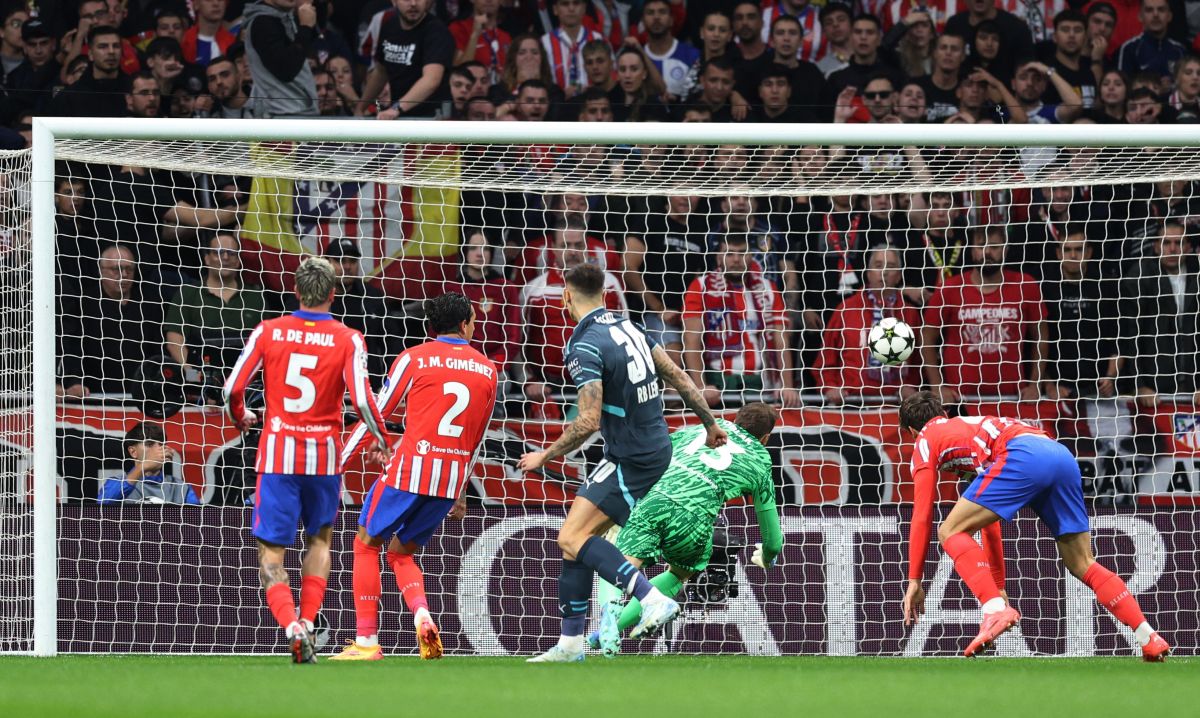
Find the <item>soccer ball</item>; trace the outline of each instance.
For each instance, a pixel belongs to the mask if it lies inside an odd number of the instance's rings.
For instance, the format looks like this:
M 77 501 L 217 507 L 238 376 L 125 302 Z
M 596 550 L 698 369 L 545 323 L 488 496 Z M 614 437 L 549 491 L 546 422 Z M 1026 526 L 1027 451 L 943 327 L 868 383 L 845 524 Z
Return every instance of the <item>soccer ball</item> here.
M 915 346 L 915 334 L 909 325 L 894 318 L 889 317 L 881 320 L 869 331 L 867 342 L 868 348 L 875 359 L 888 366 L 896 366 L 907 360 L 914 350 Z

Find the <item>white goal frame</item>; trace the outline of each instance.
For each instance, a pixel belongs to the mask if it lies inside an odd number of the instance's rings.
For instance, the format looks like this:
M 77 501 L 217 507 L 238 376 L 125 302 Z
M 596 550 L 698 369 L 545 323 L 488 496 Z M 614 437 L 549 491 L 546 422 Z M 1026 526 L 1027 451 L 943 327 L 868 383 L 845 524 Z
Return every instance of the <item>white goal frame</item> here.
M 893 147 L 912 145 L 955 147 L 1115 147 L 1200 148 L 1200 125 L 1008 125 L 796 124 L 556 123 L 417 121 L 146 119 L 112 118 L 34 118 L 32 130 L 32 235 L 33 463 L 33 656 L 56 656 L 58 636 L 56 453 L 55 205 L 54 196 L 56 144 L 59 140 L 191 140 L 413 143 L 528 144 L 532 143 L 609 145 L 628 144 L 689 145 L 731 144 L 769 146 L 844 145 L 863 147 Z M 1047 183 L 1027 180 L 1021 186 Z M 1114 176 L 1112 183 L 1128 181 Z

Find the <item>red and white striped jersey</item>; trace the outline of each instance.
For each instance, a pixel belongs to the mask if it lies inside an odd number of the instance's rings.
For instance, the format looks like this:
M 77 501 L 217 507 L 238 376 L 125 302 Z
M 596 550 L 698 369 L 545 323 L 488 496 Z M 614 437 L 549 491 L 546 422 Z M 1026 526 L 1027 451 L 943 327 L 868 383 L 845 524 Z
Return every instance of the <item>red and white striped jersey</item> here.
M 440 337 L 403 351 L 394 362 L 379 397 L 379 404 L 384 416 L 392 416 L 403 402 L 406 406 L 405 432 L 391 456 L 381 480 L 391 487 L 416 494 L 456 499 L 466 485 L 493 411 L 497 389 L 497 371 L 494 363 L 462 339 Z M 345 462 L 366 440 L 367 427 L 360 422 L 353 431 L 342 456 Z
M 369 384 L 363 335 L 327 315 L 303 310 L 258 324 L 223 387 L 226 412 L 235 423 L 244 413 L 244 390 L 259 369 L 263 370 L 266 408 L 256 462 L 256 472 L 270 474 L 333 475 L 342 473 L 340 457 L 343 426 L 343 398 L 348 390 L 357 412 L 377 440 L 388 441 L 384 423 Z
M 827 51 L 827 47 L 819 20 L 819 8 L 811 4 L 807 4 L 797 13 L 790 13 L 779 0 L 762 2 L 762 17 L 763 21 L 762 40 L 769 44 L 772 24 L 780 17 L 787 15 L 795 17 L 799 22 L 803 30 L 803 38 L 797 53 L 797 59 L 815 63 L 823 58 Z
M 548 59 L 555 83 L 565 91 L 572 86 L 583 88 L 589 86 L 582 51 L 584 45 L 593 40 L 605 40 L 599 32 L 581 25 L 578 37 L 573 42 L 561 27 L 542 36 L 542 45 Z
M 925 12 L 930 16 L 936 33 L 940 34 L 944 31 L 945 25 L 949 18 L 961 11 L 957 0 L 879 0 L 873 3 L 874 9 L 864 9 L 880 18 L 885 32 L 901 22 L 912 12 Z

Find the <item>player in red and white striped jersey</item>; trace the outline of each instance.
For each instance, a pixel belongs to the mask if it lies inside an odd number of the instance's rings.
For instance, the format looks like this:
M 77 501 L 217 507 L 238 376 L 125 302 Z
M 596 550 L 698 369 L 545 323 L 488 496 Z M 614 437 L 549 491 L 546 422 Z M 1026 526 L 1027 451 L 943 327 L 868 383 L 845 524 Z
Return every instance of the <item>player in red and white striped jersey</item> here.
M 381 584 L 379 556 L 384 543 L 388 541 L 387 557 L 407 606 L 412 610 L 422 659 L 440 658 L 441 642 L 424 593 L 423 576 L 412 556 L 424 546 L 448 514 L 460 519 L 466 508 L 461 499 L 494 408 L 497 388 L 497 369 L 491 360 L 469 345 L 477 318 L 469 300 L 460 293 L 447 293 L 425 302 L 425 314 L 436 339 L 406 350 L 396 358 L 379 398 L 384 416 L 391 416 L 402 403 L 418 410 L 406 412 L 404 435 L 381 476 L 365 496 L 354 546 L 353 575 L 357 636 L 334 660 L 380 660 L 384 656 L 378 642 L 378 606 Z M 346 460 L 366 441 L 366 426 L 357 425 L 342 456 Z
M 363 335 L 332 318 L 329 312 L 339 280 L 328 260 L 310 257 L 297 268 L 294 279 L 301 309 L 289 315 L 265 321 L 255 328 L 224 386 L 224 399 L 228 415 L 243 432 L 259 423 L 259 417 L 245 406 L 244 390 L 261 367 L 266 401 L 265 425 L 261 435 L 256 463 L 257 481 L 252 533 L 258 541 L 261 578 L 270 610 L 289 638 L 295 662 L 316 662 L 310 634 L 324 596 L 330 565 L 330 538 L 341 496 L 341 443 L 343 399 L 348 389 L 355 407 L 383 451 L 387 450 L 388 438 L 368 380 Z M 299 618 L 283 564 L 285 547 L 294 543 L 297 521 L 303 521 L 307 547 L 303 561 Z

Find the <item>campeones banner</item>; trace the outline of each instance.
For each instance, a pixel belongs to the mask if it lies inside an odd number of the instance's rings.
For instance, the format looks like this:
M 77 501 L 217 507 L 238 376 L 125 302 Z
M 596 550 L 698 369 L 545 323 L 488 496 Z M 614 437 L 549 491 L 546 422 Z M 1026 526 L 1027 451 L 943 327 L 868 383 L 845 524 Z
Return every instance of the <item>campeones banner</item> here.
M 922 656 L 958 654 L 978 629 L 978 609 L 945 557 L 930 552 L 925 618 L 907 629 L 901 619 L 908 512 L 895 508 L 827 506 L 785 510 L 782 564 L 765 572 L 749 564 L 749 548 L 758 537 L 751 510 L 733 507 L 725 510 L 735 557 L 731 575 L 738 595 L 717 603 L 688 602 L 671 635 L 649 642 L 625 641 L 625 652 L 666 652 Z M 132 505 L 128 506 L 63 506 L 59 523 L 59 650 L 76 652 L 284 653 L 280 634 L 262 600 L 247 509 Z M 447 652 L 464 655 L 528 655 L 547 648 L 558 636 L 555 581 L 561 556 L 554 542 L 562 509 L 474 508 L 464 521 L 447 521 L 419 558 Z M 1099 608 L 1089 590 L 1060 569 L 1054 543 L 1030 514 L 1005 525 L 1007 591 L 1024 615 L 1019 628 L 998 641 L 999 655 L 1134 655 L 1134 637 Z M 1092 517 L 1098 557 L 1124 577 L 1151 621 L 1183 655 L 1196 655 L 1200 642 L 1198 570 L 1200 566 L 1200 513 L 1193 509 L 1154 512 L 1145 507 L 1129 512 L 1100 511 Z M 332 645 L 353 637 L 354 622 L 350 572 L 355 511 L 343 512 L 335 531 L 333 570 L 323 613 L 332 628 Z M 389 655 L 415 653 L 411 623 L 389 575 L 383 586 L 381 640 Z M 290 568 L 295 576 L 298 552 L 289 551 Z

